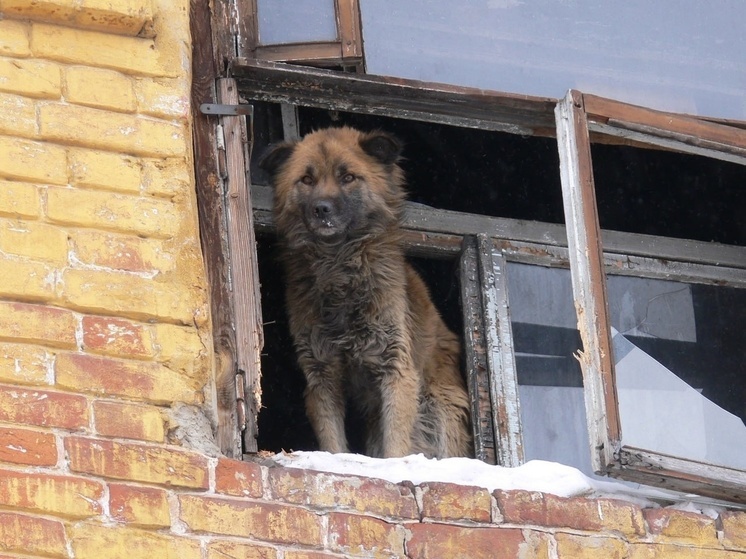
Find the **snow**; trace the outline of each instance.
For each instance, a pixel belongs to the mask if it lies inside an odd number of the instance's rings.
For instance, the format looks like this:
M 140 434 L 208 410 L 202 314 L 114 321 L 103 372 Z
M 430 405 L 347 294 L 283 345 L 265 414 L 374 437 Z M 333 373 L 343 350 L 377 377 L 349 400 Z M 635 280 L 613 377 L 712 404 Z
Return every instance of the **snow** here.
M 298 452 L 278 454 L 272 457 L 273 461 L 285 467 L 303 469 L 381 479 L 394 483 L 407 481 L 417 485 L 428 482 L 443 482 L 484 488 L 493 491 L 497 489 L 534 491 L 565 497 L 610 498 L 628 501 L 643 507 L 659 508 L 661 500 L 681 510 L 694 511 L 716 517 L 719 511 L 726 504 L 692 495 L 688 495 L 620 481 L 589 477 L 575 468 L 553 462 L 533 460 L 514 468 L 490 465 L 478 460 L 467 458 L 429 459 L 420 454 L 398 458 L 380 459 L 354 454 L 331 454 L 327 452 Z

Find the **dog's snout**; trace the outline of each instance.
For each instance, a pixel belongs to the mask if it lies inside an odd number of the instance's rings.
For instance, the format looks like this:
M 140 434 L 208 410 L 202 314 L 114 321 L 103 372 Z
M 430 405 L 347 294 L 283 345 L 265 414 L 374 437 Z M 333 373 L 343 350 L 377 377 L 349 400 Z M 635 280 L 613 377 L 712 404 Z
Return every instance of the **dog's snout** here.
M 333 202 L 328 199 L 317 200 L 314 206 L 314 216 L 317 218 L 322 219 L 326 217 L 330 217 L 333 212 L 334 208 Z

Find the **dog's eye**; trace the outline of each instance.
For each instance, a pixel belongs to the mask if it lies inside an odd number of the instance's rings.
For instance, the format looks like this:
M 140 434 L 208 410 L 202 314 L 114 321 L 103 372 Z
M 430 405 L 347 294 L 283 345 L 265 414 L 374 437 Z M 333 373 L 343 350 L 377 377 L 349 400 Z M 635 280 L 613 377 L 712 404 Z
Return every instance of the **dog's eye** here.
M 310 186 L 314 183 L 313 179 L 314 178 L 309 175 L 305 175 L 301 178 L 301 182 L 306 185 Z
M 352 173 L 348 173 L 342 176 L 342 183 L 348 184 L 354 181 L 356 177 Z

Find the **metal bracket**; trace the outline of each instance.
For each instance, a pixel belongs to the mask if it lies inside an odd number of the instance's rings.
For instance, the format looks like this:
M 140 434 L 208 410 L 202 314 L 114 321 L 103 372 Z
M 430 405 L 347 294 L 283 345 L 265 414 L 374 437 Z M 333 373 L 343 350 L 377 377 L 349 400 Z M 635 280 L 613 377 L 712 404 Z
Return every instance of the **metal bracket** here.
M 253 105 L 246 104 L 238 105 L 204 103 L 200 105 L 200 112 L 207 115 L 220 116 L 234 116 L 245 115 L 253 117 Z

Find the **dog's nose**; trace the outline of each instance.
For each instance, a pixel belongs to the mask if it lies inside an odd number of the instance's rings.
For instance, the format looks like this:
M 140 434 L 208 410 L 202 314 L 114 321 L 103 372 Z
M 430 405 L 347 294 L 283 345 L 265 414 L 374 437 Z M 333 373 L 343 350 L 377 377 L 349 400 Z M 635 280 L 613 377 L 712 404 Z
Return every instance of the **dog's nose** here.
M 331 201 L 326 199 L 324 200 L 318 200 L 314 207 L 314 216 L 317 218 L 322 218 L 330 216 L 333 211 L 333 205 Z

